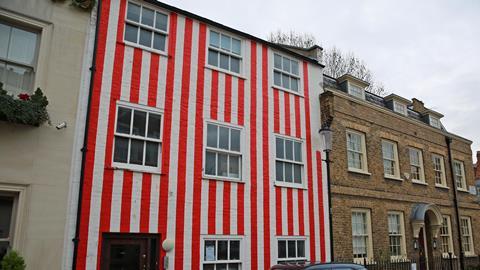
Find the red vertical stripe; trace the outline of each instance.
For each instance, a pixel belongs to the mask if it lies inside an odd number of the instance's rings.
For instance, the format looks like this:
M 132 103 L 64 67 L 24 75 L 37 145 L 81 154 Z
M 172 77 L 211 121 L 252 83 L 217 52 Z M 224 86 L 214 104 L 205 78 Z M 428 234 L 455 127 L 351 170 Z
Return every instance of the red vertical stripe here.
M 305 234 L 304 214 L 304 190 L 299 189 L 298 192 L 298 205 L 299 217 L 298 215 L 299 221 L 299 235 L 304 236 Z
M 150 203 L 151 187 L 151 183 L 152 175 L 149 173 L 144 173 L 143 176 L 142 183 L 142 187 L 140 217 L 140 232 L 143 233 L 147 233 L 149 232 L 150 210 Z
M 282 221 L 282 189 L 279 187 L 275 187 L 276 199 L 276 234 L 279 235 L 283 235 L 282 226 L 283 226 Z
M 239 185 L 238 183 L 237 194 L 237 234 L 239 235 L 243 235 L 244 233 L 244 219 L 245 221 L 244 214 L 244 192 L 245 185 L 241 183 Z
M 230 226 L 231 206 L 230 200 L 231 194 L 231 183 L 225 180 L 224 184 L 223 209 L 223 234 L 225 235 L 229 235 L 230 233 Z
M 268 73 L 269 72 L 268 65 L 268 49 L 266 45 L 262 45 L 262 94 L 263 98 L 262 103 L 262 108 L 263 114 L 262 119 L 262 123 L 263 157 L 262 156 L 263 164 L 263 208 L 264 216 L 263 220 L 264 228 L 264 269 L 269 270 L 271 260 L 270 251 L 270 191 L 269 160 L 270 162 L 269 153 L 269 136 L 270 132 L 269 127 L 269 96 Z
M 141 73 L 143 50 L 135 47 L 134 51 L 132 68 L 131 79 L 130 100 L 130 102 L 134 103 L 138 103 L 139 99 Z
M 188 124 L 189 99 L 190 89 L 190 82 L 192 43 L 192 31 L 193 23 L 192 19 L 188 18 L 185 21 L 184 46 L 182 72 L 181 101 L 180 99 L 180 112 L 178 152 L 177 181 L 177 187 L 176 216 L 175 237 L 176 241 L 175 264 L 175 269 L 179 270 L 183 270 L 184 247 L 185 203 L 186 181 L 186 170 L 187 148 Z
M 211 116 L 210 117 L 215 120 L 219 119 L 218 118 L 218 77 L 219 75 L 217 71 L 213 70 L 212 73 L 211 93 L 211 105 L 210 112 Z
M 291 115 L 290 108 L 290 95 L 286 92 L 284 92 L 284 96 L 285 112 L 285 134 L 290 136 L 291 134 L 291 124 L 290 113 Z
M 298 138 L 301 138 L 301 124 L 300 105 L 300 97 L 296 95 L 295 95 L 294 99 L 295 105 L 295 128 L 296 132 L 295 136 Z
M 256 118 L 257 103 L 256 100 L 257 91 L 256 87 L 257 81 L 257 69 L 256 65 L 257 57 L 257 48 L 256 43 L 252 41 L 251 44 L 251 58 L 250 67 L 251 71 L 250 94 L 251 99 L 250 106 L 251 104 L 250 113 L 250 172 L 251 190 L 250 194 L 251 206 L 251 251 L 251 269 L 254 270 L 258 269 L 258 250 L 257 215 L 257 159 Z
M 319 231 L 320 237 L 320 248 L 321 256 L 320 260 L 323 262 L 327 261 L 326 260 L 325 235 L 325 217 L 324 213 L 323 194 L 322 168 L 322 164 L 321 153 L 320 151 L 316 151 L 317 172 L 318 198 L 319 217 L 320 233 Z
M 159 66 L 160 58 L 158 54 L 151 54 L 150 71 L 149 77 L 148 96 L 148 106 L 150 106 L 155 107 L 156 105 L 157 100 L 158 82 Z
M 195 139 L 194 162 L 194 173 L 192 222 L 192 269 L 200 269 L 200 250 L 201 206 L 202 198 L 201 194 L 202 186 L 202 177 L 203 137 L 204 85 L 204 68 L 197 68 L 197 85 L 195 114 Z M 206 24 L 201 23 L 199 31 L 198 56 L 198 67 L 202 67 L 205 63 Z
M 238 79 L 238 125 L 244 126 L 244 80 L 242 79 Z
M 225 99 L 224 118 L 225 122 L 230 123 L 231 121 L 231 114 L 232 94 L 232 76 L 228 74 L 226 75 L 225 76 Z
M 216 228 L 216 181 L 214 180 L 210 180 L 209 182 L 208 203 L 208 234 L 212 234 L 211 235 L 215 234 Z
M 293 226 L 293 221 L 294 223 L 293 216 L 293 192 L 292 188 L 287 188 L 287 217 L 288 231 L 288 235 L 294 235 Z
M 305 62 L 303 62 L 304 86 L 305 96 L 304 100 L 305 104 L 306 140 L 307 158 L 307 164 L 306 169 L 308 177 L 307 176 L 308 190 L 309 219 L 310 246 L 310 261 L 316 261 L 315 233 L 314 218 L 314 204 L 313 183 L 313 179 L 312 175 L 313 171 L 312 166 L 312 157 L 311 130 L 311 125 L 309 96 L 308 73 L 308 64 Z
M 133 177 L 133 173 L 130 171 L 124 171 L 123 183 L 122 196 L 121 206 L 120 221 L 120 232 L 129 232 L 130 230 L 131 203 L 132 193 Z
M 102 1 L 101 10 L 99 11 L 100 21 L 98 29 L 98 36 L 96 66 L 96 72 L 94 73 L 92 95 L 90 110 L 90 120 L 88 124 L 88 133 L 86 160 L 84 171 L 83 188 L 83 195 L 79 211 L 80 211 L 79 241 L 78 245 L 77 262 L 77 269 L 86 269 L 86 259 L 88 236 L 90 216 L 90 208 L 92 192 L 93 170 L 95 158 L 95 150 L 98 121 L 100 97 L 102 90 L 102 79 L 104 68 L 105 55 L 109 16 L 110 4 L 110 0 Z
M 273 89 L 274 99 L 274 131 L 275 133 L 279 133 L 280 131 L 280 123 L 279 104 L 279 91 L 275 89 Z
M 175 67 L 176 38 L 177 26 L 177 13 L 170 13 L 168 45 L 168 51 L 169 55 L 168 59 L 166 75 L 165 107 L 162 142 L 162 157 L 160 189 L 158 226 L 158 230 L 161 235 L 162 241 L 166 238 L 168 209 L 169 177 L 170 154 L 171 138 L 172 114 Z M 165 251 L 161 249 L 160 257 L 162 258 L 159 265 L 163 265 L 163 258 L 165 255 Z

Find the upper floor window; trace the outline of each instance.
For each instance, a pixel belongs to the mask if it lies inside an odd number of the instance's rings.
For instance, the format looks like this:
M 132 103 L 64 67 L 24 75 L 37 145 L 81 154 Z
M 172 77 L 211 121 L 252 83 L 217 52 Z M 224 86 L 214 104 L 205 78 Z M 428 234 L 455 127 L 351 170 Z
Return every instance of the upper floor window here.
M 365 94 L 364 89 L 353 84 L 349 83 L 348 89 L 348 93 L 351 95 L 361 99 L 363 99 L 365 98 Z
M 354 209 L 352 212 L 352 239 L 353 253 L 353 257 L 355 261 L 360 261 L 364 258 L 370 258 L 372 255 L 373 247 L 372 240 L 371 221 L 370 214 L 370 210 L 366 209 Z
M 299 74 L 299 66 L 298 61 L 292 59 L 275 53 L 274 56 L 274 85 L 283 88 L 291 90 L 298 92 L 299 90 L 300 79 Z
M 305 242 L 304 238 L 291 237 L 287 239 L 278 239 L 278 262 L 276 262 L 280 264 L 293 263 L 301 263 L 306 262 Z
M 464 166 L 463 162 L 456 160 L 454 160 L 454 168 L 455 180 L 457 188 L 457 189 L 462 190 L 467 190 L 467 187 L 465 177 L 465 173 Z
M 347 140 L 347 146 L 348 168 L 349 170 L 360 171 L 366 172 L 367 170 L 366 151 L 365 140 L 365 134 L 349 130 L 346 134 Z
M 405 234 L 404 224 L 403 217 L 403 213 L 399 212 L 388 212 L 388 222 L 389 240 L 390 256 L 394 258 L 402 257 L 402 256 L 406 255 Z
M 469 217 L 461 217 L 460 220 L 460 226 L 462 238 L 463 250 L 465 253 L 465 255 L 473 255 L 474 253 L 473 237 L 472 236 L 471 218 Z
M 453 253 L 453 245 L 452 240 L 451 225 L 450 216 L 443 215 L 443 220 L 442 225 L 440 228 L 439 234 L 441 241 L 441 250 L 444 255 L 444 256 L 451 252 Z
M 242 162 L 241 143 L 241 129 L 229 126 L 212 123 L 207 123 L 207 141 L 205 151 L 205 175 L 213 177 L 226 178 L 240 180 L 241 178 L 241 166 Z
M 407 115 L 407 106 L 405 104 L 397 102 L 398 101 L 393 101 L 394 109 L 394 111 L 403 115 Z
M 137 105 L 131 105 L 119 103 L 117 107 L 117 115 L 115 133 L 115 140 L 113 161 L 115 165 L 129 169 L 154 169 L 159 168 L 159 164 L 161 149 L 161 135 L 162 117 L 160 113 L 156 110 Z
M 382 151 L 383 157 L 384 171 L 384 175 L 388 177 L 392 177 L 399 178 L 400 176 L 399 167 L 398 156 L 397 145 L 395 142 L 384 140 L 382 140 Z
M 241 74 L 242 49 L 242 44 L 241 40 L 231 36 L 215 31 L 211 30 L 209 36 L 208 59 L 208 64 L 212 66 L 217 67 L 234 73 Z
M 425 183 L 422 152 L 420 149 L 413 148 L 409 148 L 410 166 L 411 179 L 415 182 L 418 182 Z
M 439 119 L 440 118 L 435 117 L 430 115 L 429 117 L 430 125 L 436 128 L 441 129 L 441 123 Z
M 283 137 L 276 137 L 276 181 L 281 183 L 290 184 L 290 183 L 300 185 L 303 183 L 303 170 L 302 147 L 302 143 L 299 141 L 290 139 Z
M 21 93 L 27 92 L 31 93 L 33 89 L 34 77 L 39 44 L 39 33 L 25 28 L 2 21 L 0 21 L 0 81 L 3 85 L 4 89 L 15 96 Z
M 444 160 L 443 156 L 438 155 L 436 154 L 432 154 L 432 160 L 434 172 L 435 184 L 438 186 L 446 187 L 447 185 L 445 175 Z
M 167 31 L 168 27 L 168 16 L 165 14 L 135 3 L 128 2 L 127 14 L 125 22 L 125 31 L 124 40 L 144 47 L 165 52 L 166 48 L 166 40 L 168 33 Z
M 203 255 L 202 262 L 203 270 L 213 270 L 217 269 L 232 270 L 238 270 L 242 269 L 242 265 L 241 252 L 242 251 L 240 238 L 235 238 L 212 236 L 204 239 L 203 244 Z

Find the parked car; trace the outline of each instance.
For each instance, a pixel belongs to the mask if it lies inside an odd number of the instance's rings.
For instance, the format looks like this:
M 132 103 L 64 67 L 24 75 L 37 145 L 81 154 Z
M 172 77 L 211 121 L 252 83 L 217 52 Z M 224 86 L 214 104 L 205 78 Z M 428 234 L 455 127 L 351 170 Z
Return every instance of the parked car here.
M 358 264 L 346 263 L 309 263 L 305 264 L 288 264 L 276 265 L 272 267 L 271 266 L 271 270 L 297 270 L 301 269 L 308 270 L 365 270 L 367 269 L 363 266 Z

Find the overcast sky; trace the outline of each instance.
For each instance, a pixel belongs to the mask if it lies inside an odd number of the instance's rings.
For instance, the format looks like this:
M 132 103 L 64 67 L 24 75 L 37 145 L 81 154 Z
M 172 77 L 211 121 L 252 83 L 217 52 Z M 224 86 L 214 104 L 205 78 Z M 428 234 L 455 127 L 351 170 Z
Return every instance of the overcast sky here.
M 424 0 L 420 1 L 404 0 L 391 1 L 377 0 L 294 1 L 278 0 L 258 1 L 200 0 L 165 0 L 170 4 L 208 18 L 223 24 L 265 39 L 270 32 L 280 29 L 313 34 L 324 48 L 335 46 L 345 52 L 352 52 L 365 61 L 376 79 L 384 84 L 389 93 L 393 92 L 409 99 L 416 97 L 423 101 L 426 106 L 444 114 L 442 122 L 449 131 L 473 141 L 472 152 L 480 150 L 480 0 Z

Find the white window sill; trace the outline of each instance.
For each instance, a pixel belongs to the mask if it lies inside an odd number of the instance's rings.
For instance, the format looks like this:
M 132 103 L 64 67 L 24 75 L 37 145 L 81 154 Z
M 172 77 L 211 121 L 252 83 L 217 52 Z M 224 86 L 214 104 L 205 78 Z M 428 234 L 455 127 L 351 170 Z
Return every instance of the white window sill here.
M 149 47 L 144 46 L 131 42 L 125 40 L 122 42 L 118 42 L 125 44 L 125 45 L 130 47 L 137 48 L 157 54 L 162 56 L 169 57 L 168 53 L 164 51 L 157 50 Z M 168 43 L 165 44 L 168 45 Z
M 214 176 L 206 175 L 204 174 L 202 177 L 203 180 L 210 181 L 210 180 L 215 181 L 231 182 L 244 184 L 245 182 L 240 179 L 231 178 L 225 177 Z
M 478 256 L 473 253 L 468 253 L 470 254 L 465 254 L 465 257 L 476 257 Z
M 352 168 L 348 168 L 348 172 L 350 172 L 360 174 L 366 175 L 370 176 L 372 174 L 367 171 L 360 170 Z
M 130 166 L 125 164 L 126 165 L 120 164 L 116 164 L 110 167 L 106 167 L 106 169 L 119 170 L 123 170 L 135 172 L 145 173 L 149 173 L 159 175 L 165 175 L 160 172 L 160 168 L 150 168 L 142 166 L 144 168 Z
M 465 193 L 469 193 L 470 192 L 466 189 L 461 188 L 457 188 L 457 191 L 460 191 Z
M 294 95 L 296 95 L 300 97 L 304 97 L 304 95 L 299 91 L 297 92 L 293 90 L 278 86 L 274 85 L 271 85 L 271 88 L 290 93 Z
M 283 187 L 299 189 L 307 190 L 307 188 L 302 184 L 289 183 L 277 181 L 275 181 L 274 184 L 274 186 Z
M 447 186 L 438 184 L 435 184 L 435 187 L 448 190 L 451 189 Z
M 386 179 L 398 181 L 402 181 L 403 183 L 403 179 L 398 176 L 390 175 L 384 175 L 385 180 Z
M 425 182 L 420 180 L 412 180 L 412 183 L 420 185 L 428 186 L 429 185 Z
M 245 77 L 241 74 L 235 73 L 228 70 L 223 69 L 221 68 L 206 64 L 204 67 L 207 69 L 208 69 L 220 72 L 221 73 L 227 74 L 238 78 L 246 80 L 247 78 Z

